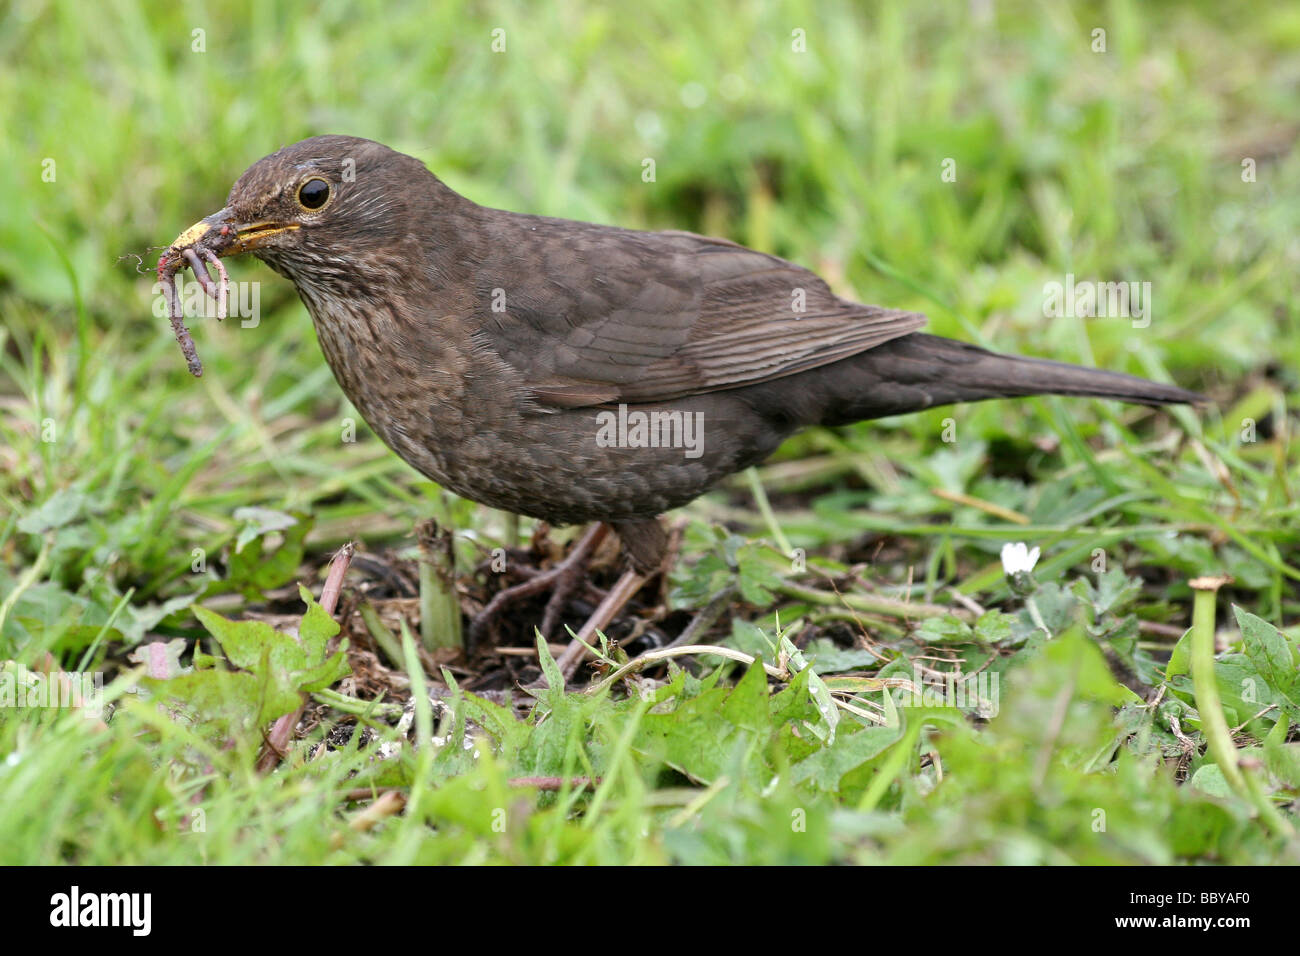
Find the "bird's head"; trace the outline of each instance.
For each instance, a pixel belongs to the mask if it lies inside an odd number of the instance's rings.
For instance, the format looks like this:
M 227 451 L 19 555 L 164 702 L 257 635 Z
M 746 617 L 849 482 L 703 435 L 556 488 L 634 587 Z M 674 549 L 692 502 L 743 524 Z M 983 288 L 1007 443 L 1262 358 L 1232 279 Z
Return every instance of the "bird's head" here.
M 247 169 L 231 189 L 225 207 L 182 232 L 168 251 L 178 255 L 186 248 L 207 248 L 224 257 L 250 252 L 293 280 L 323 278 L 346 266 L 356 270 L 369 252 L 385 256 L 405 239 L 400 224 L 412 222 L 411 197 L 428 196 L 434 191 L 421 187 L 429 180 L 445 190 L 419 161 L 371 140 L 328 134 L 303 140 L 262 158 Z

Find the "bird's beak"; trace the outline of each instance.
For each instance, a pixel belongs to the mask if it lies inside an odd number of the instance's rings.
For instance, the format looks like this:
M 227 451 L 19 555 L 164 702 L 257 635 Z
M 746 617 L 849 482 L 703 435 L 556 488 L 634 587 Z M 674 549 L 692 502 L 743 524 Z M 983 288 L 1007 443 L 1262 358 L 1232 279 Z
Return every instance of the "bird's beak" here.
M 299 229 L 299 224 L 273 221 L 239 222 L 230 209 L 226 208 L 201 220 L 182 232 L 171 245 L 171 249 L 178 252 L 201 243 L 223 257 L 252 251 L 265 244 L 271 236 Z

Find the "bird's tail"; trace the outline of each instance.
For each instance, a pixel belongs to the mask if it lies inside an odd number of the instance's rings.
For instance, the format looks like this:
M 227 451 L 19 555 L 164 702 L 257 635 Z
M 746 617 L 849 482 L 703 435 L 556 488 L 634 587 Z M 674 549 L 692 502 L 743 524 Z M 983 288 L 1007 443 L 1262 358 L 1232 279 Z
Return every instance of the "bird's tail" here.
M 784 389 L 786 399 L 797 395 L 794 406 L 785 408 L 782 416 L 802 424 L 835 425 L 915 411 L 958 402 L 1048 394 L 1108 398 L 1127 402 L 1154 405 L 1206 402 L 1204 397 L 1188 390 L 1121 373 L 1087 368 L 1054 361 L 994 353 L 974 345 L 921 333 L 911 333 L 827 366 L 794 376 L 805 380 L 801 389 Z

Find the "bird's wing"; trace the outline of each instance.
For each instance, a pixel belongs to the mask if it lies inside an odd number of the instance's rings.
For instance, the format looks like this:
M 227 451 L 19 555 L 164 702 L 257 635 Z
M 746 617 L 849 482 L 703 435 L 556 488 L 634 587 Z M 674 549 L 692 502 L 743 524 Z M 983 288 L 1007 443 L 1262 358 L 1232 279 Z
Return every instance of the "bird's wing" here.
M 477 339 L 518 373 L 518 381 L 544 405 L 572 407 L 618 402 L 657 402 L 779 378 L 842 359 L 918 329 L 926 322 L 923 315 L 851 303 L 836 297 L 820 277 L 793 263 L 722 240 L 681 232 L 639 232 L 535 217 L 511 216 L 476 271 L 480 304 Z

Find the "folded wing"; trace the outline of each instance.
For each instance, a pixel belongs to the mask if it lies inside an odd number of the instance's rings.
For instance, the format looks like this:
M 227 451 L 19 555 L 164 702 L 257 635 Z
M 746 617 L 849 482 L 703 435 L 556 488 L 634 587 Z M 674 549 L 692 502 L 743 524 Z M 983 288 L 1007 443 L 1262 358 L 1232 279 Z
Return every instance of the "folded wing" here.
M 543 406 L 572 407 L 618 402 L 639 403 L 665 402 L 688 395 L 768 381 L 837 361 L 914 331 L 926 323 L 923 315 L 856 304 L 836 297 L 822 279 L 793 263 L 722 240 L 681 232 L 648 233 L 522 216 L 510 218 L 488 247 L 493 251 L 477 271 L 480 301 L 498 303 L 481 311 L 477 339 L 519 373 L 519 380 Z M 515 289 L 504 276 L 529 276 Z M 557 244 L 557 228 L 570 239 Z

